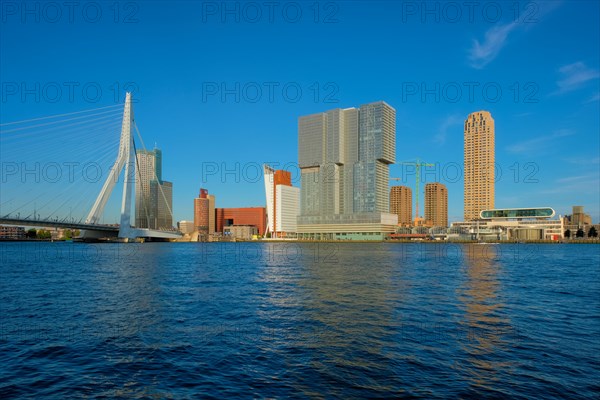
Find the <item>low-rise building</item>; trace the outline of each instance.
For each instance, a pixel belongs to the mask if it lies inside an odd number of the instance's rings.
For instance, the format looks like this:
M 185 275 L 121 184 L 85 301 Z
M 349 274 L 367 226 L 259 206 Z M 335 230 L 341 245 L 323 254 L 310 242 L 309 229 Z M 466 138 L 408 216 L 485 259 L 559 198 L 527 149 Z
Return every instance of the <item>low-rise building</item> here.
M 227 238 L 238 240 L 251 240 L 258 235 L 258 230 L 256 226 L 250 225 L 232 225 L 224 227 L 223 236 Z
M 549 207 L 541 207 L 537 208 L 517 208 L 484 210 L 480 212 L 480 219 L 464 222 L 454 222 L 451 226 L 455 232 L 460 232 L 457 237 L 477 240 L 559 240 L 564 238 L 565 227 L 563 218 L 550 219 L 555 216 L 555 211 Z M 451 240 L 457 234 L 448 235 Z
M 16 226 L 8 226 L 0 225 L 0 240 L 21 240 L 26 238 L 26 232 L 24 227 Z
M 194 221 L 187 221 L 183 220 L 178 222 L 178 230 L 183 234 L 192 234 L 195 230 L 195 228 Z
M 247 207 L 245 208 L 218 208 L 215 210 L 216 218 L 216 231 L 225 234 L 224 228 L 229 226 L 240 225 L 246 225 L 255 226 L 258 231 L 258 235 L 262 236 L 265 232 L 266 226 L 266 207 Z

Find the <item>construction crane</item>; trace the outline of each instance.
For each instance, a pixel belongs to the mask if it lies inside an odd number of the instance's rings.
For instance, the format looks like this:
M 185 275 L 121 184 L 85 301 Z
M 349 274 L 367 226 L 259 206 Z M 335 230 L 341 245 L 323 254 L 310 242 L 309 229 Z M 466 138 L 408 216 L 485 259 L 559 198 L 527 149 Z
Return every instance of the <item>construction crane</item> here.
M 419 195 L 420 175 L 421 167 L 426 166 L 424 167 L 431 166 L 435 166 L 435 164 L 428 163 L 422 162 L 417 158 L 415 162 L 403 162 L 397 163 L 403 165 L 412 165 L 416 167 L 416 184 L 415 188 L 416 192 L 416 214 L 415 221 L 419 216 Z M 390 180 L 398 181 L 402 181 L 402 178 L 390 178 Z

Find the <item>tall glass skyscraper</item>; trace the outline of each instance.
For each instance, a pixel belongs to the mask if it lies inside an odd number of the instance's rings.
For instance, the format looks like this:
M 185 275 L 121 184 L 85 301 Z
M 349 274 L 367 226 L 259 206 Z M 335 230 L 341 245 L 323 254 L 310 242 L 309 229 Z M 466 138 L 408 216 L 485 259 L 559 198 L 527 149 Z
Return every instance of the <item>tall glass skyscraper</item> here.
M 301 171 L 301 210 L 298 219 L 298 230 L 300 237 L 322 239 L 379 239 L 395 229 L 398 217 L 389 213 L 388 183 L 389 177 L 389 164 L 395 163 L 395 110 L 384 101 L 363 105 L 358 108 L 336 109 L 299 118 L 299 164 Z
M 172 183 L 167 181 L 162 180 L 162 151 L 156 148 L 150 151 L 144 150 L 137 150 L 136 155 L 135 203 L 136 227 L 139 228 L 162 229 L 168 229 L 172 228 Z

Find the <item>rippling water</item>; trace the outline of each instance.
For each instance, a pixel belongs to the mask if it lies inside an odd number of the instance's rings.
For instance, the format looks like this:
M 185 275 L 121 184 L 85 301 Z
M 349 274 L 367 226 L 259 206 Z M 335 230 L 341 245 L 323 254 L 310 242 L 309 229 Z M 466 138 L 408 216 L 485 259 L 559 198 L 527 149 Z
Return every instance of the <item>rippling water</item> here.
M 436 397 L 591 398 L 600 393 L 600 245 L 521 245 L 225 243 L 87 244 L 59 243 L 0 243 L 0 397 L 133 397 L 138 398 L 237 397 Z

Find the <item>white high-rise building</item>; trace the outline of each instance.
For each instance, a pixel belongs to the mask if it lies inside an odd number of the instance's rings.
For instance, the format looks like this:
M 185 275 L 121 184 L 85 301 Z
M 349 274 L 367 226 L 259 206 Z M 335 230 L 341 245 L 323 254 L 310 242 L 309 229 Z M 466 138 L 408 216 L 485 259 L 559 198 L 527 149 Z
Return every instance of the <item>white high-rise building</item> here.
M 265 190 L 267 206 L 267 232 L 271 233 L 272 237 L 286 237 L 295 236 L 297 229 L 297 218 L 299 214 L 300 206 L 300 189 L 291 185 L 291 176 L 290 172 L 282 170 L 275 170 L 268 165 L 264 165 L 264 172 Z

